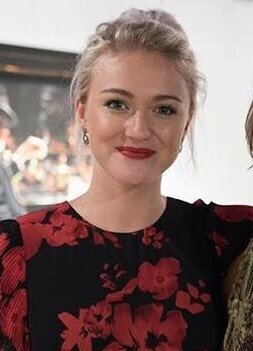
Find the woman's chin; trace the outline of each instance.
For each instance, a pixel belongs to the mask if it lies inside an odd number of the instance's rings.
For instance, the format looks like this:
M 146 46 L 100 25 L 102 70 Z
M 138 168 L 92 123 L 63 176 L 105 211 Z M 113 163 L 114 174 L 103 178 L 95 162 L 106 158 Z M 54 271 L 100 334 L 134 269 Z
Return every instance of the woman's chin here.
M 161 179 L 160 169 L 156 167 L 151 168 L 150 165 L 145 167 L 141 165 L 137 165 L 122 164 L 116 163 L 107 164 L 106 167 L 94 167 L 93 177 L 94 181 L 98 175 L 100 180 L 106 184 L 110 184 L 110 178 L 114 182 L 125 187 L 132 187 L 143 186 L 153 184 L 159 182 Z
M 131 173 L 129 174 L 115 174 L 113 175 L 114 181 L 115 179 L 118 184 L 122 184 L 124 186 L 135 187 L 149 185 L 161 178 L 159 177 L 153 177 L 149 174 L 150 175 L 142 174 L 135 174 Z

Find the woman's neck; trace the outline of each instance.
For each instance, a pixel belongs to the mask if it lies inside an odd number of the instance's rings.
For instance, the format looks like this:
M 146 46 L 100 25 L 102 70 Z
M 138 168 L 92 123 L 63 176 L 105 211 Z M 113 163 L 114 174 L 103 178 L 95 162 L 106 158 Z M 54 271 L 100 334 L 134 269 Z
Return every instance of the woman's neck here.
M 99 181 L 93 178 L 90 188 L 87 193 L 72 201 L 71 204 L 80 215 L 92 224 L 105 230 L 116 232 L 133 232 L 149 226 L 156 222 L 165 210 L 166 204 L 166 199 L 160 193 L 160 179 L 153 183 L 139 186 L 130 186 L 119 184 L 114 181 Z

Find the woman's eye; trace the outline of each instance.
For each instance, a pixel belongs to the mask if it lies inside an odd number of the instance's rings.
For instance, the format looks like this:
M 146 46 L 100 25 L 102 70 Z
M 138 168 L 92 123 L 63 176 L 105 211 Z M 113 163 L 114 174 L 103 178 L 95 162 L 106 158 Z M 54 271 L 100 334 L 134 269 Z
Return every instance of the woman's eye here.
M 155 110 L 155 112 L 162 116 L 170 116 L 176 113 L 176 111 L 173 107 L 165 105 L 160 105 L 162 106 L 158 106 Z
M 127 107 L 125 103 L 126 102 L 124 102 L 120 100 L 114 99 L 115 100 L 110 100 L 105 103 L 105 107 L 106 106 L 113 110 L 119 111 L 123 111 L 127 109 Z

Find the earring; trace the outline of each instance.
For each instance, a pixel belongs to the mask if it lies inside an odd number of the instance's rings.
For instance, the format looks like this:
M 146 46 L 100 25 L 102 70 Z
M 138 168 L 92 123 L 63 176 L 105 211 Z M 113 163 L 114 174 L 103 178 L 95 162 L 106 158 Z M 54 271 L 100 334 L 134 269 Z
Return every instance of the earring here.
M 182 142 L 179 149 L 179 153 L 182 151 L 183 147 L 183 142 Z
M 86 128 L 84 128 L 83 133 L 83 137 L 82 138 L 83 142 L 86 146 L 89 145 L 89 139 L 88 132 Z

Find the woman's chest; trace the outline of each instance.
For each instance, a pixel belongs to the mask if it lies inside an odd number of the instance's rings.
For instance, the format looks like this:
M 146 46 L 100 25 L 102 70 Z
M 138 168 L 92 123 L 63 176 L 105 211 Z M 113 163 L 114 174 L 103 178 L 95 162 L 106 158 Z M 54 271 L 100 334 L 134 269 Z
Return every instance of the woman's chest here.
M 136 238 L 119 242 L 108 241 L 97 238 L 96 245 L 81 245 L 77 247 L 57 249 L 42 249 L 35 259 L 28 265 L 28 297 L 29 327 L 32 347 L 32 351 L 57 350 L 81 351 L 136 350 L 159 350 L 210 351 L 219 350 L 223 327 L 221 305 L 218 294 L 218 283 L 213 277 L 217 275 L 211 262 L 212 258 L 208 251 L 200 252 L 198 256 L 192 255 L 192 249 L 187 250 L 176 242 L 168 240 L 157 233 L 156 240 L 150 241 L 146 238 Z

